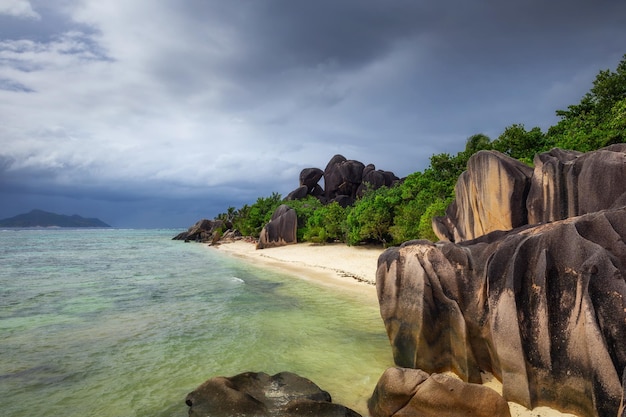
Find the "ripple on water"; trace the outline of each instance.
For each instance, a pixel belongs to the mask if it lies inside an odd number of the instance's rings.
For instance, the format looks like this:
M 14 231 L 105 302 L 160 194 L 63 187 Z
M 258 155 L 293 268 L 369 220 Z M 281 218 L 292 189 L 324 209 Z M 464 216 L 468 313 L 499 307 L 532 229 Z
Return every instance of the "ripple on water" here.
M 334 399 L 365 413 L 365 402 L 379 376 L 392 362 L 390 349 L 377 308 L 295 278 L 257 269 L 197 245 L 185 245 L 170 240 L 176 231 L 135 231 L 105 230 L 84 234 L 59 231 L 30 233 L 20 236 L 18 249 L 0 253 L 0 299 L 3 303 L 0 312 L 0 408 L 6 416 L 17 417 L 36 415 L 97 416 L 185 416 L 188 410 L 183 401 L 186 394 L 208 378 L 218 375 L 232 375 L 245 371 L 263 371 L 271 374 L 288 370 L 309 378 L 333 394 Z M 0 235 L 0 247 L 7 244 Z

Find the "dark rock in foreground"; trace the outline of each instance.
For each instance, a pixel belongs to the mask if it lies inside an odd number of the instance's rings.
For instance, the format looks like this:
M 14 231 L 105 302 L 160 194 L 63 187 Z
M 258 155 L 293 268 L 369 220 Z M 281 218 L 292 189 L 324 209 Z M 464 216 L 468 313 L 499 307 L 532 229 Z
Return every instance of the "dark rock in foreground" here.
M 460 243 L 416 241 L 386 251 L 378 258 L 377 287 L 381 313 L 393 348 L 394 360 L 398 366 L 434 372 L 453 371 L 464 380 L 479 383 L 481 370 L 490 371 L 502 382 L 504 399 L 532 408 L 543 405 L 585 416 L 616 416 L 622 395 L 621 376 L 626 364 L 626 208 L 602 211 L 533 227 L 527 226 L 507 232 L 494 232 L 475 240 Z
M 189 407 L 189 417 L 202 417 L 206 416 L 217 417 L 293 417 L 306 416 L 329 417 L 361 417 L 358 413 L 341 405 L 332 403 L 330 394 L 317 386 L 312 381 L 289 372 L 284 372 L 271 376 L 265 373 L 246 372 L 232 377 L 216 377 L 208 380 L 186 396 L 185 402 Z
M 510 417 L 510 412 L 508 404 L 504 398 L 492 389 L 483 385 L 467 383 L 451 376 L 440 374 L 430 374 L 418 369 L 396 368 L 389 368 L 380 379 L 371 398 L 367 404 L 372 417 L 411 416 L 430 417 L 453 417 L 462 416 L 485 417 Z

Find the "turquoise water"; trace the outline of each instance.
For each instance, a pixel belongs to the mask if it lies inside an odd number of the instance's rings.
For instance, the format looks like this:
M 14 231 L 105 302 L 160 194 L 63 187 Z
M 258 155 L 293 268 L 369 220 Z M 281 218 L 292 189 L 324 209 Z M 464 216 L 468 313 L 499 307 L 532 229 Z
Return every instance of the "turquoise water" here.
M 0 409 L 6 417 L 33 416 L 186 416 L 185 395 L 207 379 L 219 375 L 229 376 L 246 371 L 263 371 L 271 374 L 287 370 L 306 376 L 333 395 L 333 399 L 366 414 L 365 403 L 382 372 L 393 363 L 389 344 L 377 307 L 355 294 L 346 294 L 293 277 L 257 268 L 200 245 L 170 240 L 179 230 L 50 229 L 42 230 L 0 230 Z

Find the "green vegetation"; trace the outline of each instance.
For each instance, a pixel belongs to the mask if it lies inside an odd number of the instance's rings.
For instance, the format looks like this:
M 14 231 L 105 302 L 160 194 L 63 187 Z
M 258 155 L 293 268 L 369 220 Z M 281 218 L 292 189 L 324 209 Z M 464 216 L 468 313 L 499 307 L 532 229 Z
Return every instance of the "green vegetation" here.
M 353 245 L 364 242 L 388 245 L 396 245 L 412 239 L 437 240 L 431 228 L 431 217 L 443 215 L 454 198 L 454 187 L 459 176 L 466 168 L 467 162 L 472 155 L 481 150 L 496 150 L 532 166 L 535 154 L 557 148 L 586 152 L 617 143 L 626 142 L 626 54 L 615 71 L 605 70 L 599 72 L 590 91 L 582 97 L 580 103 L 569 106 L 567 110 L 558 110 L 559 122 L 544 133 L 537 126 L 528 130 L 522 124 L 511 124 L 495 141 L 481 133 L 467 138 L 465 149 L 454 155 L 445 153 L 434 155 L 430 158 L 430 165 L 422 172 L 416 172 L 408 176 L 399 184 L 390 188 L 384 187 L 369 191 L 351 207 L 342 208 L 337 202 L 324 206 L 312 196 L 300 201 L 282 201 L 280 194 L 274 193 L 270 197 L 260 198 L 251 206 L 245 206 L 238 210 L 231 207 L 227 213 L 220 214 L 217 218 L 228 219 L 242 234 L 258 237 L 262 228 L 269 220 L 275 209 L 281 204 L 286 204 L 295 209 L 298 216 L 298 240 L 320 243 L 338 241 Z

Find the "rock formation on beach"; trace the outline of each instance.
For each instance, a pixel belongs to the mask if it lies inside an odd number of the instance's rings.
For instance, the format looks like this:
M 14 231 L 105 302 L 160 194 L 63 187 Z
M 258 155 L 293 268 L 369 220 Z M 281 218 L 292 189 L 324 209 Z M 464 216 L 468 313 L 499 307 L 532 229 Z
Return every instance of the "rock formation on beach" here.
M 543 405 L 584 416 L 617 417 L 624 388 L 621 378 L 626 365 L 626 145 L 615 145 L 587 154 L 555 150 L 536 156 L 534 171 L 517 161 L 492 151 L 481 151 L 470 159 L 467 170 L 457 181 L 455 202 L 448 208 L 447 215 L 434 221 L 434 227 L 442 242 L 414 241 L 386 250 L 378 260 L 377 289 L 382 317 L 390 339 L 396 364 L 401 367 L 420 369 L 430 373 L 452 371 L 468 383 L 481 382 L 481 371 L 490 371 L 502 382 L 504 399 L 532 408 Z M 387 377 L 385 384 L 399 384 L 399 380 Z
M 393 416 L 426 416 L 449 417 L 465 416 L 482 417 L 510 417 L 510 412 L 508 404 L 505 399 L 492 389 L 479 384 L 466 383 L 449 375 L 439 374 L 430 374 L 418 369 L 396 368 L 389 368 L 380 379 L 369 402 L 369 407 L 372 417 Z
M 535 156 L 533 169 L 519 161 L 495 151 L 481 151 L 472 156 L 468 162 L 467 170 L 459 177 L 455 188 L 456 200 L 447 210 L 446 216 L 433 219 L 433 229 L 440 239 L 456 242 L 473 239 L 495 230 L 508 230 L 528 224 L 536 224 L 569 218 L 613 207 L 626 206 L 626 144 L 616 144 L 584 155 L 579 152 L 556 149 Z
M 336 155 L 331 158 L 324 171 L 318 168 L 304 168 L 299 175 L 299 186 L 285 197 L 283 201 L 300 200 L 312 195 L 324 204 L 336 202 L 343 207 L 351 205 L 369 189 L 375 189 L 385 186 L 391 186 L 400 180 L 392 171 L 377 170 L 373 164 L 365 165 L 359 161 L 347 160 L 343 155 Z M 297 222 L 296 213 L 285 205 L 281 205 L 274 212 L 269 223 L 261 230 L 257 248 L 260 249 L 287 245 L 296 242 Z M 216 243 L 220 240 L 237 232 L 232 229 L 232 224 L 218 220 L 202 219 L 185 231 L 175 236 L 172 240 L 178 240 Z M 323 179 L 325 183 L 325 189 L 318 183 Z
M 189 417 L 202 417 L 206 416 L 217 417 L 297 417 L 301 416 L 332 417 L 361 417 L 358 413 L 339 404 L 332 403 L 330 394 L 319 387 L 309 380 L 289 372 L 282 372 L 272 376 L 265 373 L 246 372 L 232 377 L 213 377 L 202 384 L 192 392 L 188 394 L 185 401 L 189 408 Z
M 324 171 L 318 168 L 306 168 L 301 171 L 299 178 L 299 187 L 288 194 L 284 200 L 298 200 L 303 199 L 310 195 L 315 197 L 325 204 L 335 202 L 344 207 L 354 204 L 356 198 L 361 197 L 367 189 L 375 189 L 385 186 L 391 186 L 400 180 L 393 172 L 377 170 L 373 164 L 365 165 L 359 161 L 347 160 L 343 155 L 336 155 L 331 158 Z M 297 222 L 296 213 L 285 205 L 280 205 L 272 215 L 272 220 L 262 229 L 257 246 L 258 249 L 281 246 L 296 243 Z M 324 177 L 325 188 L 320 187 L 319 182 Z M 292 212 L 287 214 L 288 208 Z
M 297 216 L 296 211 L 288 206 L 283 204 L 278 207 L 273 214 L 268 224 L 261 231 L 257 245 L 257 249 L 261 249 L 287 245 L 297 242 Z
M 201 219 L 185 231 L 178 234 L 171 240 L 183 240 L 186 242 L 192 241 L 203 242 L 211 242 L 217 234 L 215 233 L 223 227 L 223 222 L 219 220 L 215 220 Z
M 377 170 L 373 164 L 365 165 L 361 162 L 347 159 L 341 155 L 334 155 L 328 163 L 324 170 L 317 168 L 306 168 L 301 171 L 299 178 L 299 187 L 288 194 L 286 200 L 302 199 L 309 195 L 314 196 L 324 203 L 330 203 L 334 201 L 345 207 L 354 203 L 355 199 L 362 196 L 367 188 L 376 189 L 382 186 L 390 186 L 400 180 L 392 171 Z M 322 188 L 318 183 L 323 177 L 325 186 Z

